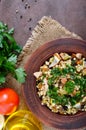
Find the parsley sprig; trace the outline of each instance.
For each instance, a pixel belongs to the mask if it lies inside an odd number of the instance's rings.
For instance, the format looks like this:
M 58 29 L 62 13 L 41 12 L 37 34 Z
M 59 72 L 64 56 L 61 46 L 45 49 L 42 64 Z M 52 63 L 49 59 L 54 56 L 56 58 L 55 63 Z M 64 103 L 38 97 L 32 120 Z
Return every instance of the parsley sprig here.
M 16 65 L 18 56 L 21 52 L 22 49 L 20 45 L 18 45 L 13 36 L 14 30 L 14 28 L 8 29 L 8 26 L 2 22 L 0 22 L 0 85 L 4 84 L 6 80 L 6 77 L 9 73 L 21 83 L 25 82 L 25 76 L 26 76 L 25 72 L 23 68 L 17 68 Z

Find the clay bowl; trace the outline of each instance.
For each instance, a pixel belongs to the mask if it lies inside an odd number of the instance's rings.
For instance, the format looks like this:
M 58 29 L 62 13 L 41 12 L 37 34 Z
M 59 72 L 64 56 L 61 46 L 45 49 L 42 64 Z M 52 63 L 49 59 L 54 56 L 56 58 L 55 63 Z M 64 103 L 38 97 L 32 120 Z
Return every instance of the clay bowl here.
M 75 53 L 79 52 L 83 54 L 84 57 L 86 57 L 86 42 L 81 40 L 66 38 L 64 39 L 58 39 L 54 41 L 49 42 L 43 45 L 36 50 L 31 56 L 28 60 L 25 66 L 25 69 L 27 73 L 27 76 L 26 81 L 22 89 L 23 90 L 23 94 L 28 107 L 36 116 L 37 117 L 38 117 L 40 121 L 47 125 L 60 129 L 66 129 L 64 130 L 70 129 L 74 129 L 85 128 L 86 126 L 86 112 L 78 112 L 77 114 L 73 115 L 62 115 L 53 113 L 45 106 L 43 106 L 41 105 L 41 101 L 37 94 L 36 84 L 36 80 L 34 76 L 33 75 L 34 72 L 38 71 L 41 65 L 56 52 L 65 52 L 70 53 L 75 52 Z

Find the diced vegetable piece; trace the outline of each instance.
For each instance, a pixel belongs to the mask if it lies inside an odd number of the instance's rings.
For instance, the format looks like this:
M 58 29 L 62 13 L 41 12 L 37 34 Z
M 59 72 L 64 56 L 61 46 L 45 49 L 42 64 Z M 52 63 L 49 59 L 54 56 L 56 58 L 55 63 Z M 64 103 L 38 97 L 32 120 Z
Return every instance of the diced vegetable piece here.
M 84 77 L 86 74 L 86 68 L 82 70 L 82 73 Z
M 63 60 L 67 60 L 71 58 L 71 56 L 69 54 L 65 53 L 60 53 L 60 57 L 61 56 Z
M 38 72 L 34 72 L 34 76 L 37 78 L 39 78 L 42 74 L 42 72 L 40 71 Z
M 77 53 L 76 56 L 77 59 L 81 59 L 82 58 L 82 54 L 81 53 Z
M 58 64 L 61 58 L 58 53 L 55 53 L 54 56 L 53 60 L 49 66 L 49 68 L 53 67 Z

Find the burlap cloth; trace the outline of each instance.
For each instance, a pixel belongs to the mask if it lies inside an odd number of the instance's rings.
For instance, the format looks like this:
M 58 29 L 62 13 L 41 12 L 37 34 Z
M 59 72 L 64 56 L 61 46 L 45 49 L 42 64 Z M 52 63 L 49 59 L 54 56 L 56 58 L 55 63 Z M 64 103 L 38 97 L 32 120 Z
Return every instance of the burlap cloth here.
M 64 37 L 72 38 L 70 37 L 80 39 L 82 38 L 80 37 L 74 33 L 73 33 L 69 31 L 58 22 L 50 17 L 48 17 L 44 16 L 38 23 L 37 25 L 32 32 L 32 35 L 31 36 L 27 41 L 24 47 L 23 46 L 23 50 L 18 59 L 17 65 L 20 66 L 24 67 L 24 66 L 27 62 L 27 61 L 30 56 L 38 47 L 47 42 L 54 40 L 58 38 L 66 38 Z M 7 84 L 7 86 L 11 86 L 16 90 L 20 97 L 20 104 L 18 109 L 28 109 L 26 105 L 25 101 L 22 95 L 21 89 L 22 85 L 17 82 L 16 80 L 11 77 L 8 77 Z M 44 125 L 46 124 L 42 124 L 43 130 L 58 130 L 54 128 L 52 128 L 51 127 Z

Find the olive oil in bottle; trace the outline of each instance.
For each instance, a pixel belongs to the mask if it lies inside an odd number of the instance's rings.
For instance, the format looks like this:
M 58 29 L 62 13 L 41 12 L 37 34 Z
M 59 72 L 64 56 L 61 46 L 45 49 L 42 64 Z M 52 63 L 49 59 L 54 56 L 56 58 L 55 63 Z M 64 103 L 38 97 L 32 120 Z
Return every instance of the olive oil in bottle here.
M 41 124 L 38 120 L 30 111 L 24 110 L 20 110 L 16 112 L 15 112 L 8 117 L 4 125 L 4 130 L 42 130 Z

